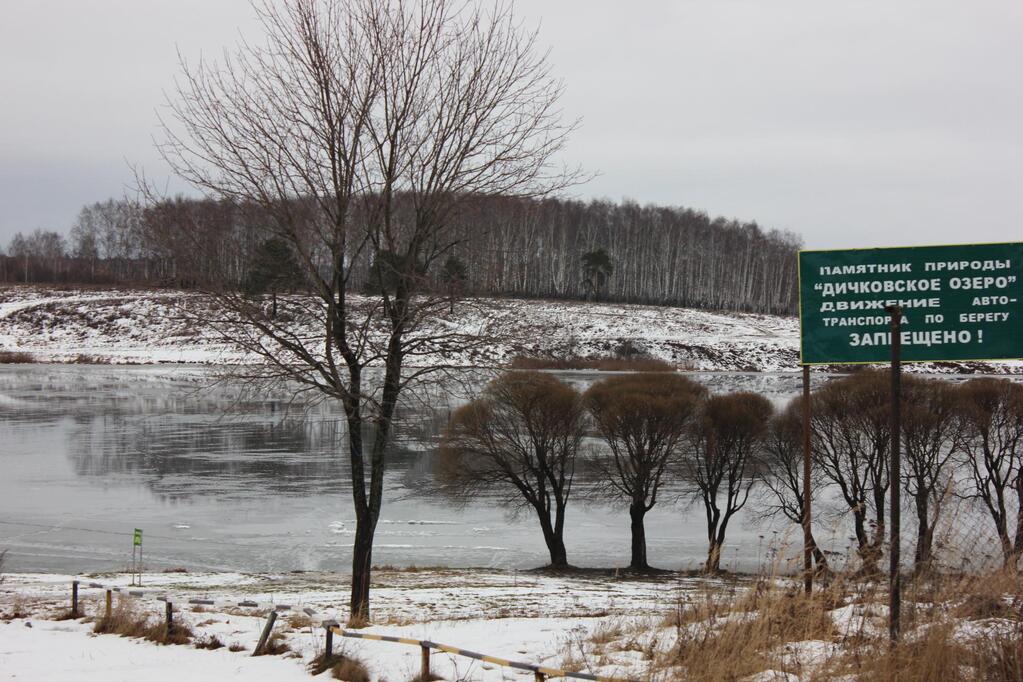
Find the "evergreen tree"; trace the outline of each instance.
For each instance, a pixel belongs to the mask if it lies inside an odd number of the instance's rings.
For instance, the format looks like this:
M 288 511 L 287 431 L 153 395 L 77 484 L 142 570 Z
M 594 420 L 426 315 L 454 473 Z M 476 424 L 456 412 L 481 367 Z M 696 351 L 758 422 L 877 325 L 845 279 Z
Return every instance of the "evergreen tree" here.
M 445 287 L 450 298 L 450 311 L 453 312 L 455 297 L 464 292 L 465 287 L 468 277 L 467 265 L 456 256 L 452 255 L 447 258 L 442 267 L 441 272 L 441 280 Z
M 272 301 L 272 317 L 277 318 L 277 291 L 292 289 L 301 283 L 302 278 L 300 269 L 292 251 L 282 239 L 272 238 L 260 243 L 252 254 L 247 272 L 242 283 L 242 290 L 248 296 L 256 297 L 270 292 Z
M 582 261 L 585 288 L 587 293 L 587 298 L 596 297 L 606 286 L 609 278 L 615 269 L 610 256 L 605 249 L 600 248 L 583 254 Z

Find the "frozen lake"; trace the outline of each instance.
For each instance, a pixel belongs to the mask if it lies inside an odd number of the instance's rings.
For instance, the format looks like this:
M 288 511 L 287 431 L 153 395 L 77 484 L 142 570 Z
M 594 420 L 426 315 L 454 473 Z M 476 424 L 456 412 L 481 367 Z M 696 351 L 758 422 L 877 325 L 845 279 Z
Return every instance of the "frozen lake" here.
M 210 387 L 211 371 L 192 367 L 130 367 L 47 365 L 0 366 L 0 547 L 9 549 L 6 570 L 79 572 L 125 568 L 130 563 L 132 528 L 144 529 L 146 567 L 245 571 L 348 570 L 354 526 L 340 414 L 334 406 L 320 404 L 304 410 L 288 407 L 287 395 L 248 398 L 229 382 Z M 375 565 L 529 568 L 547 563 L 546 549 L 534 518 L 525 515 L 514 519 L 493 500 L 482 499 L 463 509 L 433 491 L 433 454 L 438 434 L 457 398 L 445 394 L 405 411 L 405 420 L 392 451 L 374 557 Z M 576 499 L 569 506 L 566 535 L 570 563 L 581 566 L 623 566 L 628 563 L 629 523 L 627 511 Z M 706 553 L 703 507 L 688 507 L 670 493 L 648 514 L 647 529 L 650 563 L 663 568 L 698 567 Z M 734 569 L 752 570 L 766 560 L 768 545 L 784 536 L 798 544 L 802 534 L 789 524 L 751 526 L 745 515 L 732 523 L 723 564 Z M 693 374 L 714 390 L 756 389 L 781 404 L 800 390 L 797 374 Z M 563 376 L 583 384 L 596 374 L 572 373 Z

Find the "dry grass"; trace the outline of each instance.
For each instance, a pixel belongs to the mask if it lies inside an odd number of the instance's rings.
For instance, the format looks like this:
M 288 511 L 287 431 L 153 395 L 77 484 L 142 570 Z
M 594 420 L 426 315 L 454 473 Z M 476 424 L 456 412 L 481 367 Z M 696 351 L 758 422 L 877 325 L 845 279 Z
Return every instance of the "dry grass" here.
M 262 656 L 273 656 L 282 655 L 292 652 L 291 648 L 285 640 L 283 634 L 279 632 L 273 632 L 261 650 L 253 655 Z
M 615 669 L 619 665 L 640 666 L 647 671 L 639 678 L 653 682 L 682 679 L 698 682 L 732 682 L 753 676 L 766 680 L 769 673 L 785 680 L 785 673 L 802 679 L 895 680 L 902 682 L 989 680 L 1003 682 L 1023 680 L 1023 582 L 1018 574 L 998 572 L 980 576 L 930 576 L 907 579 L 903 600 L 902 639 L 893 647 L 888 639 L 886 582 L 872 583 L 841 576 L 808 597 L 798 582 L 783 578 L 763 580 L 749 588 L 681 597 L 673 613 L 661 620 L 609 619 L 582 640 L 571 643 L 559 666 L 569 670 Z
M 18 364 L 33 363 L 37 360 L 30 353 L 17 351 L 0 351 L 0 364 Z
M 242 652 L 247 651 L 245 647 L 239 643 L 233 641 L 228 647 L 229 652 Z
M 331 676 L 335 679 L 347 682 L 371 682 L 371 677 L 365 665 L 360 661 L 354 658 L 348 657 L 342 657 L 340 661 L 332 666 L 331 671 Z
M 286 617 L 287 624 L 293 629 L 300 630 L 311 627 L 313 623 L 309 616 L 304 613 L 292 613 Z
M 215 635 L 209 635 L 198 639 L 194 644 L 195 649 L 215 650 L 225 647 L 224 643 Z
M 188 644 L 193 639 L 193 633 L 187 624 L 177 623 L 168 630 L 166 623 L 162 619 L 153 623 L 148 615 L 140 611 L 132 600 L 121 598 L 108 618 L 104 615 L 95 621 L 93 631 L 98 634 L 117 634 L 123 637 L 140 638 L 159 644 Z
M 20 596 L 16 596 L 11 605 L 10 610 L 5 612 L 0 615 L 0 620 L 7 622 L 17 619 L 26 619 L 30 617 L 31 613 L 24 603 Z
M 445 679 L 435 674 L 430 674 L 425 676 L 421 673 L 411 678 L 410 682 L 437 682 L 442 681 Z
M 517 356 L 510 363 L 511 369 L 526 370 L 587 370 L 610 371 L 659 372 L 673 372 L 677 369 L 674 365 L 658 359 L 643 356 L 623 357 L 606 357 L 590 358 L 575 356 L 556 358 Z

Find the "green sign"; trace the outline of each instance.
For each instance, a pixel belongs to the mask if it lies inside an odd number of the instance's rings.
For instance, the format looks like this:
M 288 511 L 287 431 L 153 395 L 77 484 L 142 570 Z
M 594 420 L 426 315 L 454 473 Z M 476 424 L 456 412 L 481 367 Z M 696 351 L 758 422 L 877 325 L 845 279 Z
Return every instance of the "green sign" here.
M 1023 357 L 1023 243 L 988 244 L 799 252 L 801 359 L 804 364 L 887 362 L 891 354 L 891 330 L 886 306 L 902 307 L 901 357 L 907 362 L 1017 359 Z
M 134 529 L 133 542 L 133 546 L 142 546 L 142 530 L 138 528 Z

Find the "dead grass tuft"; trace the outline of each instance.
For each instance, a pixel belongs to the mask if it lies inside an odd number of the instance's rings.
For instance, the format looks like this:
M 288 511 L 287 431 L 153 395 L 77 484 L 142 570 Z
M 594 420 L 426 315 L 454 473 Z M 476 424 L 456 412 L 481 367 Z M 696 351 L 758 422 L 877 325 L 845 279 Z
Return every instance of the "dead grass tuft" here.
M 274 656 L 286 654 L 292 651 L 290 647 L 285 640 L 284 635 L 279 632 L 273 632 L 259 653 L 253 655 L 264 656 Z
M 211 650 L 215 650 L 225 647 L 224 643 L 215 635 L 211 635 L 197 639 L 193 646 L 197 649 Z
M 17 351 L 0 351 L 0 364 L 18 364 L 35 363 L 36 361 L 34 357 L 30 353 Z
M 331 674 L 334 679 L 346 682 L 371 682 L 371 678 L 368 670 L 364 664 L 357 659 L 349 657 L 341 657 L 341 660 L 331 668 Z
M 173 644 L 178 645 L 188 644 L 194 638 L 191 628 L 185 624 L 176 623 L 169 631 L 164 621 L 151 623 L 147 615 L 140 612 L 133 601 L 121 598 L 108 619 L 105 615 L 96 620 L 92 631 L 98 634 L 117 634 L 123 637 L 139 638 L 165 645 Z
M 291 613 L 286 619 L 288 624 L 292 629 L 301 630 L 312 626 L 312 621 L 309 616 L 303 613 Z

